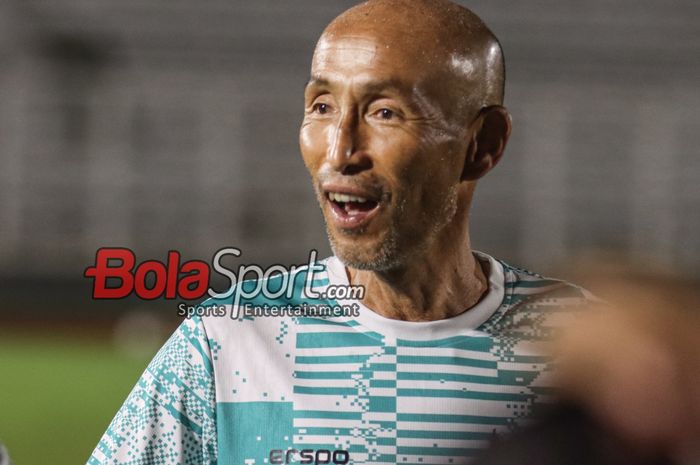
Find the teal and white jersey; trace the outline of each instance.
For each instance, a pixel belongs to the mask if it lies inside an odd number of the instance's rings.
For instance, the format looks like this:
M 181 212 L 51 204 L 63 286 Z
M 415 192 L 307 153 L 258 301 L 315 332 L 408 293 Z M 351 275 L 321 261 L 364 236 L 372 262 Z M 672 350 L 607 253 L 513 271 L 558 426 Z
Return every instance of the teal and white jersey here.
M 477 253 L 489 275 L 489 291 L 476 306 L 453 318 L 428 322 L 409 322 L 385 318 L 359 304 L 359 316 L 311 317 L 247 317 L 235 320 L 226 315 L 186 319 L 151 362 L 93 452 L 87 464 L 140 465 L 258 465 L 280 463 L 321 463 L 435 465 L 466 463 L 497 436 L 521 426 L 535 409 L 552 400 L 551 361 L 543 356 L 537 345 L 550 337 L 557 327 L 570 321 L 590 297 L 585 291 L 572 285 L 515 268 L 484 254 Z M 321 292 L 329 286 L 348 285 L 345 269 L 336 257 L 321 261 L 326 270 L 313 274 L 313 290 Z M 286 276 L 298 283 L 294 297 L 272 300 L 257 297 L 238 304 L 271 305 L 311 303 L 302 293 L 307 268 Z

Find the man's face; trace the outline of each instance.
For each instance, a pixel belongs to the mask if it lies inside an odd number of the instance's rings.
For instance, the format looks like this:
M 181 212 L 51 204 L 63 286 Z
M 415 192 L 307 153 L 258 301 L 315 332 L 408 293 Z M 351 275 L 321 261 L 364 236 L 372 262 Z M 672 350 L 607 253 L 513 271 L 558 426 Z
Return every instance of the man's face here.
M 359 269 L 386 270 L 400 267 L 417 254 L 428 253 L 435 239 L 454 217 L 466 145 L 464 125 L 457 126 L 445 115 L 450 113 L 449 76 L 441 66 L 439 54 L 427 57 L 423 49 L 396 46 L 371 30 L 351 33 L 325 34 L 317 47 L 312 64 L 311 79 L 305 91 L 305 114 L 300 133 L 300 146 L 305 164 L 310 173 L 324 215 L 331 244 L 335 254 L 348 266 Z

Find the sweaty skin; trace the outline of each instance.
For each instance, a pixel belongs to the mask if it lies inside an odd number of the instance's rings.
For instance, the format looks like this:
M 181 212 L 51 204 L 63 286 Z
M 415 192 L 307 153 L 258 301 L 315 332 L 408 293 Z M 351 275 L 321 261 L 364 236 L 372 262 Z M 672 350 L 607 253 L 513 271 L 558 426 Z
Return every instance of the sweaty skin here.
M 476 15 L 462 7 L 443 0 L 369 0 L 341 14 L 324 30 L 313 55 L 310 80 L 305 91 L 305 114 L 300 133 L 300 148 L 320 203 L 333 251 L 344 262 L 351 284 L 366 286 L 364 304 L 379 314 L 391 318 L 415 321 L 429 321 L 455 316 L 474 306 L 488 289 L 485 273 L 471 251 L 469 232 L 469 211 L 476 181 L 492 169 L 501 158 L 511 130 L 510 116 L 502 106 L 504 74 L 502 53 L 497 40 Z

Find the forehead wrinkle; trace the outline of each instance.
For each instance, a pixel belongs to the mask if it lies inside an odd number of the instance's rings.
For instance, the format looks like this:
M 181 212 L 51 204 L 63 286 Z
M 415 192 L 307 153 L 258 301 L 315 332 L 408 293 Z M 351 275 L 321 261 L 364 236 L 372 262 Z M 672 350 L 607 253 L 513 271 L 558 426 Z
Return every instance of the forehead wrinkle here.
M 361 76 L 353 76 L 352 81 L 352 85 L 361 88 L 365 94 L 380 94 L 387 91 L 392 91 L 404 96 L 411 97 L 416 97 L 415 87 L 399 78 L 395 77 L 377 79 L 373 78 L 364 78 Z M 307 82 L 306 89 L 313 86 L 330 88 L 337 87 L 342 83 L 348 81 L 346 77 L 340 73 L 332 72 L 325 72 L 331 76 L 329 77 L 320 74 L 311 77 Z
M 325 61 L 341 61 L 345 60 L 356 61 L 360 61 L 368 65 L 374 61 L 377 49 L 377 44 L 371 38 L 353 35 L 344 35 L 340 37 L 333 35 L 329 37 L 326 32 L 318 42 L 313 55 L 313 64 Z
M 390 78 L 374 80 L 370 80 L 362 84 L 363 88 L 369 93 L 379 94 L 385 91 L 393 91 L 408 96 L 413 96 L 412 87 L 401 79 L 394 77 L 395 78 Z
M 362 32 L 355 32 L 358 26 L 354 26 L 353 30 L 343 31 L 342 30 L 338 31 L 332 29 L 324 31 L 318 41 L 317 48 L 323 48 L 328 47 L 334 42 L 353 41 L 363 43 L 371 48 L 375 48 L 375 38 Z

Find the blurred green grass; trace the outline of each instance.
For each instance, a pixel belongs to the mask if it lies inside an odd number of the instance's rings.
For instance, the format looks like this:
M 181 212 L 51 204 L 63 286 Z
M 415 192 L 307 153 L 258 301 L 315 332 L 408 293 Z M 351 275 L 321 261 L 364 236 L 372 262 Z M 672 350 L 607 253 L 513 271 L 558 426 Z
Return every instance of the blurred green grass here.
M 135 384 L 154 353 L 134 356 L 121 353 L 111 344 L 111 337 L 105 340 L 48 336 L 19 336 L 0 333 L 0 441 L 7 446 L 14 465 L 77 465 L 85 463 L 111 420 Z

